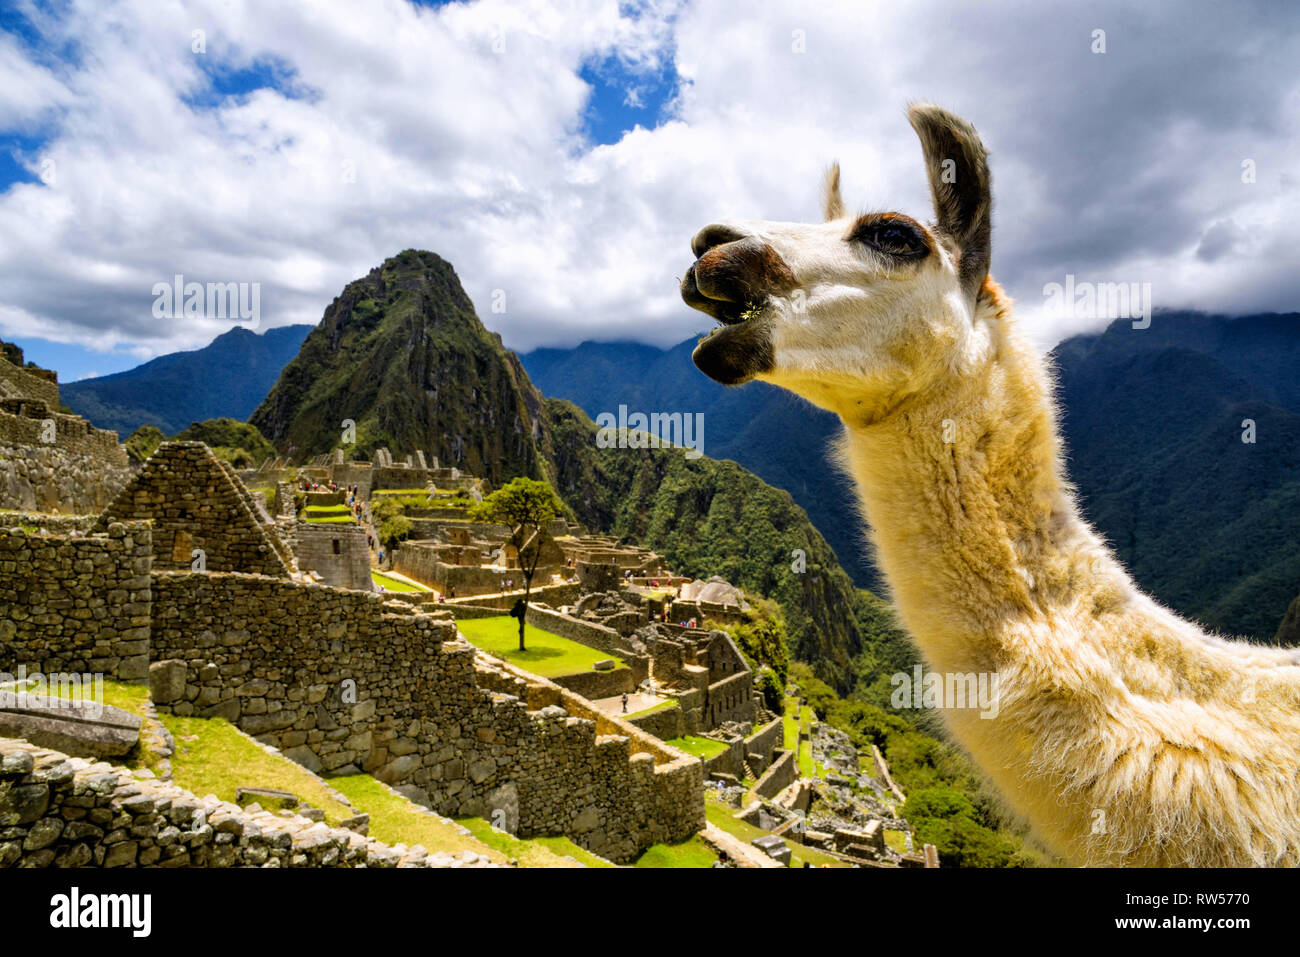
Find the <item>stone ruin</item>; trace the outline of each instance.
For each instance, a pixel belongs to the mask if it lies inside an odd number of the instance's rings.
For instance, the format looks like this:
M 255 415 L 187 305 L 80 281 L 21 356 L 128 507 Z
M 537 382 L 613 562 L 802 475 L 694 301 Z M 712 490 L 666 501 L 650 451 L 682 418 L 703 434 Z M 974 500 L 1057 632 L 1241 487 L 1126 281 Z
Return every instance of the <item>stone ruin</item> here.
M 86 512 L 102 508 L 125 483 L 130 475 L 127 456 L 115 432 L 94 428 L 83 417 L 60 413 L 61 404 L 56 376 L 52 371 L 25 367 L 21 348 L 0 342 L 0 450 L 0 501 L 9 509 L 52 512 Z

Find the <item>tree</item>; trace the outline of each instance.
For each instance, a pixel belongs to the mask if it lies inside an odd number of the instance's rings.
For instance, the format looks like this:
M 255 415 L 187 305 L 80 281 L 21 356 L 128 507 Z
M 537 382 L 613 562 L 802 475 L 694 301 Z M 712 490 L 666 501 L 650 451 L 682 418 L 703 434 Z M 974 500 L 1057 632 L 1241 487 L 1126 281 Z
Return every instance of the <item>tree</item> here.
M 515 549 L 525 584 L 525 593 L 522 601 L 512 612 L 519 620 L 519 651 L 525 651 L 525 620 L 532 580 L 541 558 L 543 541 L 543 527 L 563 511 L 563 504 L 549 484 L 524 477 L 517 477 L 476 504 L 470 511 L 470 517 L 477 521 L 504 525 L 511 529 L 509 543 Z

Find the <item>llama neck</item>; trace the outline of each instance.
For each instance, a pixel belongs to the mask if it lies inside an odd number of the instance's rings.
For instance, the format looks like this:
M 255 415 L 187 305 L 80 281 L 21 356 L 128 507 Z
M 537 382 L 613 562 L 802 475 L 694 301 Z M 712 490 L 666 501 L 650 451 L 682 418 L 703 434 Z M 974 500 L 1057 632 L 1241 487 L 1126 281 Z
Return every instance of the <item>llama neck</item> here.
M 1085 555 L 1079 544 L 1092 535 L 1077 517 L 1070 494 L 1060 475 L 1054 416 L 1044 368 L 1033 348 L 1015 338 L 1007 323 L 999 323 L 1002 337 L 995 357 L 980 371 L 951 377 L 873 425 L 849 426 L 841 453 L 852 476 L 899 614 L 934 667 L 964 671 L 994 669 L 1009 647 L 1008 630 L 1070 602 Z

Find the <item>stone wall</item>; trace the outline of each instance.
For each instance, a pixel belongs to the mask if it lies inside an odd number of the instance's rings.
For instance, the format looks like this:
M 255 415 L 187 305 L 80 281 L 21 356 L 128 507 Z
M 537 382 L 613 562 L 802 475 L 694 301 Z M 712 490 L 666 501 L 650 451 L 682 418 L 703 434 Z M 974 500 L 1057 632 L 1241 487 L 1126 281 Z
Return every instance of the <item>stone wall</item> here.
M 32 370 L 13 363 L 4 358 L 0 358 L 0 397 L 23 397 L 41 400 L 51 409 L 57 409 L 61 403 L 56 377 L 47 370 Z
M 686 733 L 684 723 L 682 710 L 679 704 L 675 704 L 670 707 L 652 711 L 646 714 L 628 716 L 626 720 L 642 730 L 664 740 L 678 737 Z
M 706 775 L 721 773 L 731 774 L 738 779 L 744 779 L 746 771 L 744 762 L 745 754 L 745 748 L 743 739 L 738 738 L 727 743 L 726 751 L 704 761 L 704 770 Z
M 103 507 L 129 478 L 128 459 L 114 432 L 98 429 L 81 417 L 61 413 L 57 377 L 52 372 L 15 365 L 9 357 L 21 362 L 21 350 L 11 346 L 0 360 L 0 508 L 68 512 L 95 510 Z
M 776 758 L 771 765 L 755 784 L 754 791 L 761 796 L 770 799 L 798 778 L 798 770 L 794 751 L 779 751 Z
M 595 562 L 577 561 L 575 567 L 576 576 L 584 593 L 609 591 L 618 589 L 623 582 L 622 571 L 615 565 L 607 561 L 603 562 Z
M 289 530 L 288 543 L 296 557 L 299 570 L 317 572 L 326 584 L 342 588 L 373 591 L 366 530 L 361 526 L 332 523 L 296 522 Z
M 636 688 L 633 672 L 624 665 L 609 671 L 599 671 L 595 670 L 552 678 L 555 682 L 565 688 L 590 700 L 605 698 L 632 692 Z
M 392 556 L 392 570 L 445 593 L 451 587 L 455 587 L 458 597 L 473 596 L 499 592 L 502 580 L 512 576 L 510 572 L 488 567 L 469 565 L 453 565 L 440 560 L 438 550 L 443 546 L 432 543 L 407 541 L 400 544 Z
M 130 473 L 125 453 L 117 443 L 116 433 L 91 429 L 84 420 L 70 416 L 41 414 L 37 419 L 0 410 L 0 508 L 53 512 L 84 512 L 100 510 L 125 485 Z M 42 421 L 47 418 L 55 422 L 54 443 L 43 442 Z
M 746 754 L 747 760 L 763 769 L 769 766 L 775 752 L 784 742 L 784 726 L 782 718 L 778 717 L 754 732 L 746 741 Z
M 561 704 L 532 710 L 524 700 L 481 687 L 474 649 L 456 638 L 454 623 L 372 595 L 254 575 L 165 573 L 154 576 L 152 638 L 156 703 L 179 714 L 221 715 L 313 770 L 362 769 L 447 816 L 488 815 L 497 808 L 516 815 L 520 835 L 565 834 L 594 852 L 622 863 L 657 841 L 681 841 L 704 825 L 698 763 L 629 726 L 599 716 L 579 697 L 547 682 Z
M 435 482 L 435 470 L 426 468 L 394 466 L 378 466 L 371 469 L 370 487 L 372 491 L 395 489 L 425 489 Z
M 54 535 L 29 535 L 20 528 L 0 529 L 0 670 L 12 672 L 18 664 L 44 672 L 98 672 L 123 679 L 138 679 L 147 675 L 151 605 L 151 531 L 147 523 L 113 523 L 101 534 L 82 536 L 70 533 Z
M 227 471 L 204 444 L 197 442 L 164 442 L 101 515 L 96 527 L 101 528 L 114 521 L 152 519 L 154 530 L 154 568 L 191 569 L 195 549 L 201 550 L 207 571 L 237 571 L 289 577 L 283 545 L 271 539 L 254 512 L 246 491 L 233 474 Z
M 0 737 L 0 867 L 375 867 L 449 865 L 455 860 L 443 855 L 431 859 L 392 848 L 350 830 L 332 828 L 297 815 L 286 816 L 241 808 L 210 796 L 203 798 L 163 781 L 137 778 L 129 769 L 36 747 L 24 741 Z
M 727 721 L 752 721 L 754 717 L 754 706 L 752 684 L 752 673 L 747 671 L 709 685 L 706 708 L 708 727 L 715 727 Z
M 549 632 L 574 641 L 583 645 L 610 655 L 623 655 L 626 644 L 614 629 L 597 623 L 583 621 L 550 609 L 542 608 L 530 604 L 527 613 L 527 622 Z
M 542 602 L 553 606 L 558 605 L 571 604 L 578 599 L 579 587 L 576 583 L 559 583 L 541 586 L 535 584 L 530 594 L 530 601 Z M 453 611 L 457 604 L 464 604 L 487 608 L 492 607 L 499 609 L 501 613 L 509 612 L 518 598 L 522 597 L 522 585 L 514 591 L 503 595 L 479 595 L 462 601 L 461 599 L 449 600 L 444 607 Z
M 0 518 L 6 527 L 21 526 L 36 534 L 44 535 L 55 534 L 82 533 L 90 531 L 97 521 L 97 515 L 91 514 L 82 515 L 35 512 L 14 512 L 5 512 Z

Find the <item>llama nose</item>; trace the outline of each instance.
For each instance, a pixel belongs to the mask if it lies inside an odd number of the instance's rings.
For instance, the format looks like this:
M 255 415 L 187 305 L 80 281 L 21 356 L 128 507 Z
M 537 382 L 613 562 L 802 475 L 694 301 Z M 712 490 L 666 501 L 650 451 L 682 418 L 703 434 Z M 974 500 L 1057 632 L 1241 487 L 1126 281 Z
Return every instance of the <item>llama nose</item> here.
M 745 238 L 746 234 L 728 225 L 715 223 L 704 227 L 692 238 L 691 245 L 693 252 L 697 259 L 709 250 L 719 245 Z

